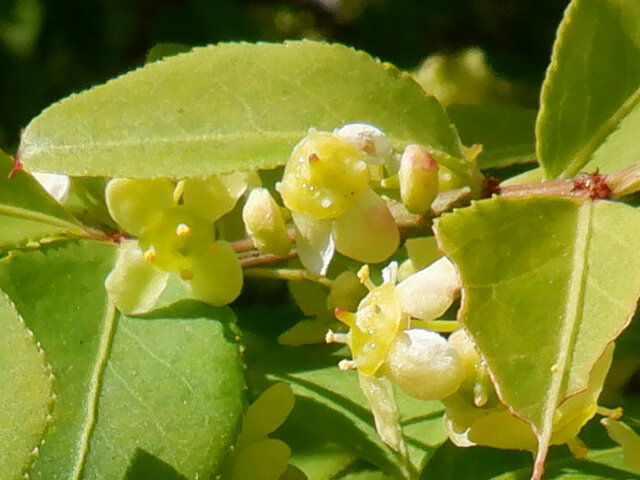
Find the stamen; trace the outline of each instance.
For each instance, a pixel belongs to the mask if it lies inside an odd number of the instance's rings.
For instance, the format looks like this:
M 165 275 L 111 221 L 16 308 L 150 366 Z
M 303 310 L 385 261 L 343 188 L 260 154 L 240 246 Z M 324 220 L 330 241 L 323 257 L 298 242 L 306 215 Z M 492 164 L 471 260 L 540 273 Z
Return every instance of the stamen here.
M 349 334 L 332 332 L 334 331 L 330 330 L 326 333 L 325 338 L 325 342 L 327 343 L 331 343 L 348 344 L 349 338 Z
M 356 320 L 356 315 L 353 313 L 338 307 L 334 309 L 334 316 L 339 320 L 345 324 L 350 327 L 354 327 Z
M 357 273 L 357 276 L 361 283 L 370 291 L 376 288 L 370 278 L 370 271 L 369 266 L 366 264 L 364 264 Z
M 148 261 L 150 262 L 154 262 L 157 258 L 157 254 L 155 250 L 152 246 L 143 253 L 143 257 Z
M 181 223 L 177 225 L 176 230 L 176 235 L 182 238 L 186 238 L 190 236 L 191 235 L 191 231 L 190 227 L 186 224 L 185 223 Z
M 352 360 L 342 359 L 338 364 L 338 368 L 343 371 L 345 371 L 352 370 L 357 368 L 356 362 Z
M 188 269 L 184 269 L 180 271 L 180 277 L 184 280 L 190 280 L 192 279 L 194 275 L 193 271 L 192 271 Z

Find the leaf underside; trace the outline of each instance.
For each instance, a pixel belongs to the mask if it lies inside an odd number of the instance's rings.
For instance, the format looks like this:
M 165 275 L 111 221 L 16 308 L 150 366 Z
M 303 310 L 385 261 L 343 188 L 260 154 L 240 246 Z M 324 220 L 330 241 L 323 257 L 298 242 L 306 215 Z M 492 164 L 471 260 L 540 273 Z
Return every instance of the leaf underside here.
M 585 388 L 592 367 L 607 345 L 616 338 L 632 317 L 640 292 L 640 253 L 634 246 L 640 232 L 640 213 L 631 207 L 614 202 L 555 198 L 531 198 L 509 199 L 496 197 L 444 216 L 438 221 L 436 231 L 441 248 L 458 266 L 463 282 L 463 302 L 459 315 L 485 357 L 500 397 L 515 414 L 530 423 L 538 438 L 543 458 L 552 432 L 554 410 L 565 398 Z

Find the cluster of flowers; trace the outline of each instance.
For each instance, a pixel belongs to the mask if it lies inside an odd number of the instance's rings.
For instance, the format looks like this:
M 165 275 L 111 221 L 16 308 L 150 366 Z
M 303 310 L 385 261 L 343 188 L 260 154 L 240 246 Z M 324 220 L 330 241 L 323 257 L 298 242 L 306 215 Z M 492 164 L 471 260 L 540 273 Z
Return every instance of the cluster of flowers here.
M 122 229 L 137 240 L 124 241 L 115 267 L 106 282 L 106 287 L 117 307 L 127 314 L 141 314 L 157 306 L 163 297 L 187 296 L 215 305 L 228 304 L 238 296 L 242 286 L 242 270 L 232 247 L 213 225 L 234 210 L 241 197 L 246 196 L 242 209 L 243 230 L 261 252 L 283 257 L 290 252 L 294 232 L 297 254 L 304 267 L 313 275 L 324 277 L 335 252 L 361 262 L 377 263 L 388 259 L 399 247 L 401 235 L 385 200 L 371 186 L 394 183 L 406 209 L 416 214 L 425 214 L 438 192 L 438 164 L 426 150 L 416 145 L 409 145 L 401 155 L 394 153 L 389 139 L 378 128 L 363 124 L 349 124 L 333 132 L 322 132 L 311 129 L 306 137 L 294 148 L 280 181 L 275 186 L 285 207 L 278 206 L 269 189 L 263 188 L 257 174 L 239 172 L 202 179 L 188 179 L 175 182 L 168 179 L 112 179 L 105 191 L 109 213 Z M 376 238 L 370 242 L 362 242 L 361 238 Z M 286 227 L 290 219 L 293 228 Z
M 409 395 L 422 400 L 441 400 L 445 406 L 445 427 L 452 442 L 461 447 L 480 445 L 506 449 L 537 450 L 537 441 L 529 424 L 513 415 L 500 400 L 488 376 L 487 367 L 478 352 L 470 335 L 460 326 L 446 338 L 429 327 L 438 329 L 438 322 L 447 329 L 449 322 L 438 320 L 451 306 L 461 290 L 461 282 L 455 267 L 445 256 L 396 284 L 396 265 L 392 264 L 383 271 L 384 282 L 378 287 L 369 280 L 366 266 L 358 274 L 369 292 L 360 302 L 355 312 L 336 309 L 336 317 L 350 328 L 347 333 L 327 333 L 327 342 L 347 343 L 354 359 L 340 361 L 339 366 L 343 370 L 357 369 L 361 386 L 370 403 L 381 438 L 398 450 L 402 450 L 399 421 L 392 393 L 384 387 L 384 380 L 393 382 Z M 586 390 L 563 402 L 556 410 L 551 444 L 581 445 L 576 437 L 584 425 L 596 414 L 597 402 L 612 360 L 613 348 L 612 343 L 595 365 Z
M 302 310 L 323 320 L 303 322 L 281 336 L 282 343 L 297 344 L 317 341 L 338 318 L 338 332 L 329 329 L 325 341 L 348 344 L 354 358 L 340 362 L 340 369 L 356 369 L 382 439 L 398 450 L 404 449 L 393 396 L 384 382 L 394 382 L 407 394 L 423 400 L 441 400 L 446 406 L 445 424 L 451 439 L 459 446 L 482 445 L 535 451 L 537 442 L 528 424 L 512 415 L 499 400 L 484 363 L 468 333 L 455 322 L 438 320 L 454 304 L 462 285 L 455 266 L 445 257 L 440 257 L 432 237 L 422 249 L 434 252 L 421 270 L 392 263 L 382 271 L 383 283 L 377 287 L 370 279 L 368 263 L 386 262 L 398 249 L 401 240 L 397 223 L 381 190 L 399 200 L 405 213 L 425 215 L 451 174 L 438 164 L 431 152 L 417 145 L 407 145 L 401 153 L 394 152 L 391 142 L 381 130 L 367 124 L 348 124 L 332 132 L 310 131 L 293 150 L 280 181 L 274 185 L 285 207 L 279 206 L 269 189 L 263 187 L 257 174 L 239 172 L 202 179 L 112 179 L 105 191 L 109 214 L 131 238 L 122 242 L 116 264 L 105 285 L 117 308 L 128 314 L 142 314 L 173 298 L 186 296 L 215 305 L 229 304 L 241 293 L 243 277 L 237 254 L 220 230 L 226 228 L 221 220 L 230 216 L 242 218 L 241 235 L 248 235 L 259 251 L 284 258 L 291 252 L 293 236 L 298 257 L 311 276 L 324 277 L 336 253 L 365 264 L 356 275 L 347 269 L 331 281 L 331 291 L 299 295 Z M 552 444 L 572 443 L 583 425 L 595 414 L 599 395 L 612 358 L 612 345 L 596 363 L 587 389 L 557 407 Z M 63 198 L 68 178 L 39 179 L 51 183 L 57 197 Z M 304 305 L 308 297 L 314 298 L 308 309 Z M 240 215 L 237 203 L 245 196 Z M 453 332 L 446 338 L 437 331 Z

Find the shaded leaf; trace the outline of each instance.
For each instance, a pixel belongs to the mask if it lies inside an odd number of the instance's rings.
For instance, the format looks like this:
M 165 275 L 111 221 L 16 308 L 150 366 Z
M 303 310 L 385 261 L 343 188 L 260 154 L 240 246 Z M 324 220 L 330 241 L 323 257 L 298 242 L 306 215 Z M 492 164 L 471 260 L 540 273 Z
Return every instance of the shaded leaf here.
M 13 163 L 11 158 L 0 151 L 0 249 L 23 244 L 28 241 L 68 234 L 86 236 L 83 229 L 73 217 L 68 213 L 51 197 L 42 188 L 27 172 L 18 172 L 8 179 Z
M 147 319 L 127 317 L 119 314 L 108 303 L 102 282 L 114 263 L 115 249 L 112 245 L 94 242 L 63 242 L 37 250 L 16 253 L 0 261 L 0 285 L 12 299 L 28 326 L 40 341 L 55 374 L 58 400 L 52 413 L 54 425 L 45 437 L 46 443 L 29 473 L 32 479 L 122 478 L 137 450 L 142 449 L 188 478 L 207 478 L 215 472 L 232 442 L 242 407 L 243 376 L 234 333 L 230 330 L 233 317 L 228 309 L 215 309 L 196 302 L 182 302 Z
M 159 177 L 207 176 L 239 169 L 271 168 L 285 163 L 293 146 L 304 137 L 309 127 L 331 130 L 345 123 L 357 121 L 371 123 L 386 131 L 397 143 L 416 142 L 461 158 L 459 142 L 441 106 L 410 78 L 389 65 L 380 63 L 364 53 L 336 44 L 301 41 L 282 44 L 222 44 L 194 49 L 188 53 L 158 61 L 87 91 L 67 98 L 45 110 L 29 124 L 24 133 L 20 150 L 22 160 L 30 169 L 66 173 L 78 176 Z M 453 159 L 451 169 L 457 170 Z
M 483 106 L 453 105 L 446 108 L 448 114 L 459 133 L 461 140 L 467 145 L 480 144 L 484 147 L 478 159 L 478 165 L 481 169 L 492 168 L 502 168 L 515 164 L 536 162 L 535 141 L 535 129 L 536 111 L 520 107 L 491 105 Z
M 372 463 L 387 473 L 400 477 L 406 467 L 401 457 L 378 438 L 369 406 L 360 390 L 356 372 L 342 372 L 337 367 L 337 362 L 348 355 L 344 349 L 337 351 L 326 346 L 297 348 L 274 347 L 269 354 L 259 357 L 249 371 L 256 383 L 264 381 L 283 381 L 289 383 L 296 397 L 296 405 L 286 425 L 295 430 L 286 439 L 296 452 L 297 438 L 311 435 L 321 441 L 340 445 L 349 453 Z M 419 471 L 436 449 L 446 438 L 441 420 L 443 409 L 439 402 L 419 401 L 397 391 L 396 396 L 412 469 Z
M 142 450 L 138 449 L 126 473 L 125 480 L 187 480 L 185 477 L 177 473 L 171 466 Z
M 636 0 L 574 0 L 570 5 L 560 26 L 541 96 L 541 108 L 536 128 L 538 140 L 538 156 L 548 178 L 571 177 L 584 170 L 593 171 L 598 167 L 602 172 L 609 173 L 636 162 L 639 143 L 636 133 L 640 127 L 640 6 Z
M 4 446 L 0 451 L 0 478 L 9 480 L 21 479 L 37 456 L 40 445 L 50 422 L 50 414 L 54 401 L 54 379 L 42 349 L 38 346 L 32 333 L 26 326 L 5 294 L 0 291 L 0 329 L 2 333 L 0 344 L 0 445 Z
M 531 457 L 527 452 L 498 450 L 484 447 L 458 448 L 447 442 L 436 453 L 422 474 L 421 479 L 456 480 L 462 479 L 477 480 L 528 480 L 531 473 Z M 590 450 L 585 459 L 577 459 L 565 447 L 554 447 L 551 451 L 546 466 L 545 480 L 630 480 L 638 478 L 622 465 L 621 448 L 602 448 Z
M 552 198 L 534 198 L 506 199 L 497 197 L 444 216 L 437 223 L 437 235 L 443 251 L 459 266 L 464 292 L 460 318 L 470 332 L 484 356 L 501 399 L 519 416 L 531 424 L 539 441 L 538 470 L 544 457 L 552 431 L 556 407 L 569 396 L 585 388 L 592 366 L 607 345 L 616 338 L 632 317 L 640 292 L 640 254 L 635 246 L 640 230 L 640 213 L 634 208 L 613 202 Z M 531 305 L 532 297 L 543 300 Z

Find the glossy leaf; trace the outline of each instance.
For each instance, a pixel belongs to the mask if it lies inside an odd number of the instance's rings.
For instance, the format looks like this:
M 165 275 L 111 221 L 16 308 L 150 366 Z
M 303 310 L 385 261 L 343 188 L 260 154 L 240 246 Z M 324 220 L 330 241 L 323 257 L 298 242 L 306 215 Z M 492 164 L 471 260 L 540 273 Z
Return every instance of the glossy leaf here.
M 199 303 L 183 303 L 156 313 L 153 318 L 134 318 L 121 315 L 107 302 L 103 281 L 114 263 L 115 249 L 112 245 L 93 242 L 63 242 L 33 251 L 17 253 L 0 261 L 0 285 L 8 294 L 44 349 L 55 374 L 58 400 L 52 413 L 52 427 L 45 437 L 46 442 L 29 472 L 31 479 L 59 479 L 122 478 L 140 448 L 188 478 L 206 478 L 215 473 L 233 438 L 242 407 L 243 376 L 234 333 L 230 330 L 233 319 L 228 309 L 214 309 Z
M 530 423 L 539 440 L 537 468 L 541 467 L 552 431 L 555 409 L 567 397 L 585 388 L 591 368 L 608 343 L 615 339 L 631 319 L 640 293 L 640 254 L 635 246 L 640 230 L 640 213 L 631 207 L 613 202 L 554 198 L 532 198 L 506 199 L 497 197 L 444 216 L 437 222 L 437 235 L 443 251 L 457 264 L 463 283 L 463 302 L 459 315 L 485 357 L 501 399 L 519 416 Z M 542 300 L 532 304 L 534 298 Z
M 535 141 L 535 129 L 536 111 L 519 107 L 491 105 L 481 106 L 459 105 L 452 105 L 446 108 L 448 114 L 459 133 L 462 141 L 465 145 L 479 144 L 483 147 L 482 152 L 477 161 L 480 168 L 501 168 L 516 164 L 520 164 L 536 162 Z
M 592 171 L 598 168 L 607 174 L 637 161 L 637 153 L 640 142 L 636 134 L 640 125 L 640 4 L 635 0 L 574 0 L 568 8 L 561 24 L 542 92 L 540 114 L 537 122 L 538 156 L 548 178 L 573 176 L 582 171 Z
M 285 163 L 293 146 L 305 136 L 309 127 L 331 130 L 346 123 L 359 121 L 377 125 L 398 143 L 416 142 L 461 158 L 458 139 L 441 106 L 410 78 L 389 65 L 378 62 L 366 54 L 340 45 L 301 41 L 282 44 L 222 44 L 194 49 L 188 53 L 158 61 L 87 91 L 67 98 L 45 110 L 26 127 L 20 148 L 22 160 L 30 169 L 68 173 L 76 176 L 165 177 L 209 176 L 239 169 L 271 168 Z
M 18 172 L 8 179 L 13 163 L 10 157 L 0 151 L 0 250 L 4 248 L 19 245 L 31 240 L 70 234 L 85 236 L 84 232 L 76 220 L 68 213 L 26 172 Z
M 297 430 L 287 442 L 293 447 L 295 460 L 297 438 L 311 435 L 319 440 L 340 445 L 349 453 L 372 463 L 387 473 L 402 477 L 405 470 L 418 472 L 437 448 L 446 438 L 442 424 L 442 406 L 438 401 L 427 402 L 416 400 L 397 391 L 396 395 L 411 466 L 407 466 L 399 455 L 381 441 L 377 434 L 370 409 L 360 389 L 356 371 L 344 372 L 338 369 L 337 362 L 349 354 L 343 349 L 331 354 L 327 346 L 292 348 L 277 347 L 276 351 L 257 360 L 257 364 L 249 372 L 258 379 L 263 375 L 267 380 L 288 382 L 296 396 L 296 405 L 286 424 L 291 429 Z
M 37 457 L 41 443 L 50 422 L 50 414 L 54 401 L 54 379 L 44 354 L 34 338 L 33 334 L 26 326 L 5 294 L 0 291 L 0 329 L 2 333 L 2 342 L 0 346 L 0 444 L 5 446 L 0 451 L 0 478 L 9 480 L 20 479 Z

